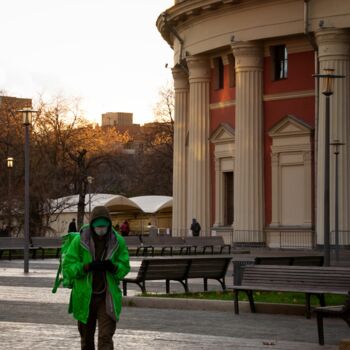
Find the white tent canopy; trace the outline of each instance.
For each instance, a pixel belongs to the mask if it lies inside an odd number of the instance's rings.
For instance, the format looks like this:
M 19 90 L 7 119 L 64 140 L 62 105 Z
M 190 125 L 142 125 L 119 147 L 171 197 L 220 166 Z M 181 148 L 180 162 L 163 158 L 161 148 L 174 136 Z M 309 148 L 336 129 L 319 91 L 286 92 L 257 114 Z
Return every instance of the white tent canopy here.
M 142 211 L 142 208 L 138 206 L 138 204 L 131 200 L 126 197 L 119 195 L 114 195 L 114 196 L 102 205 L 106 206 L 109 210 L 111 212 L 116 212 L 121 211 L 132 210 L 133 209 L 138 211 Z
M 137 197 L 133 197 L 129 199 L 137 204 L 142 210 L 144 213 L 148 213 L 153 214 L 162 210 L 167 209 L 171 209 L 173 204 L 173 200 L 172 197 L 166 196 L 141 196 Z
M 141 196 L 128 198 L 121 195 L 92 193 L 91 196 L 91 210 L 97 206 L 105 206 L 112 212 L 133 211 L 137 211 L 149 214 L 154 214 L 160 211 L 172 208 L 173 200 L 171 196 Z M 63 213 L 76 213 L 78 210 L 78 205 L 79 195 L 73 195 L 52 200 L 51 204 L 51 208 L 57 208 L 57 211 Z M 85 211 L 89 211 L 89 205 L 88 194 L 85 199 Z

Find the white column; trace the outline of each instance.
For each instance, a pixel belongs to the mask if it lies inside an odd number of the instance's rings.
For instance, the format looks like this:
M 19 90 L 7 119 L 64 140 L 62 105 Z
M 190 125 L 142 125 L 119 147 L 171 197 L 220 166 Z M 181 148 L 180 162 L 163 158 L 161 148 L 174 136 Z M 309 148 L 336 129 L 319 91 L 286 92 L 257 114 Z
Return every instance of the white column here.
M 235 231 L 258 231 L 262 232 L 264 227 L 264 207 L 263 184 L 263 113 L 262 106 L 263 90 L 262 86 L 263 58 L 263 48 L 258 43 L 252 42 L 239 42 L 231 44 L 236 63 L 236 121 L 235 126 L 236 158 L 234 190 L 234 209 L 235 213 L 234 224 Z M 250 240 L 260 240 L 259 235 L 252 234 Z
M 192 218 L 196 218 L 202 226 L 202 234 L 208 233 L 210 228 L 210 199 L 209 144 L 209 98 L 210 68 L 209 59 L 202 57 L 187 57 L 187 63 L 189 70 L 190 96 L 189 99 L 190 103 L 189 112 L 189 143 L 188 148 L 189 152 L 188 163 L 188 178 L 187 201 L 188 206 L 187 217 L 188 227 L 190 226 Z
M 319 49 L 320 73 L 326 68 L 331 68 L 335 70 L 333 74 L 340 75 L 345 75 L 344 79 L 335 79 L 334 84 L 334 92 L 330 99 L 330 142 L 337 139 L 346 144 L 340 147 L 339 162 L 339 230 L 350 230 L 350 186 L 349 182 L 350 174 L 350 67 L 349 59 L 350 49 L 350 38 L 349 33 L 344 30 L 338 29 L 325 29 L 316 33 L 316 37 Z M 325 98 L 320 88 L 319 101 L 319 115 L 317 167 L 317 193 L 316 197 L 317 215 L 317 244 L 324 244 L 323 229 L 323 218 L 325 214 L 323 204 L 324 192 L 324 142 Z M 333 150 L 331 147 L 330 155 L 330 229 L 334 230 L 334 206 L 335 163 Z M 343 242 L 349 244 L 349 242 Z
M 172 226 L 172 234 L 175 236 L 184 236 L 188 225 L 188 221 L 186 217 L 187 207 L 187 200 L 186 196 L 187 190 L 187 159 L 186 136 L 188 128 L 188 111 L 189 89 L 188 76 L 181 67 L 176 66 L 172 70 L 174 82 L 175 98 L 174 138 L 173 165 L 173 203 Z

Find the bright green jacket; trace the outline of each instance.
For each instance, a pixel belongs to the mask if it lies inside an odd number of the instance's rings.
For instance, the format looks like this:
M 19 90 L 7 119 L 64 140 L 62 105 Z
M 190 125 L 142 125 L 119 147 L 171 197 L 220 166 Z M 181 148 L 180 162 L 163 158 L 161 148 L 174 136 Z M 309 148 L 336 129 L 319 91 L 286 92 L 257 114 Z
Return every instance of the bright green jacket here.
M 69 313 L 72 313 L 75 319 L 86 324 L 89 316 L 89 307 L 92 294 L 92 272 L 84 272 L 84 266 L 93 261 L 92 249 L 91 248 L 92 241 L 90 228 L 88 224 L 81 230 L 81 234 L 73 239 L 68 249 L 63 261 L 63 277 L 73 281 L 73 286 L 70 299 L 69 309 Z M 117 268 L 116 273 L 106 272 L 107 287 L 106 296 L 106 302 L 107 312 L 118 321 L 121 310 L 122 298 L 122 294 L 118 284 L 130 270 L 129 257 L 128 250 L 124 239 L 116 232 L 113 229 L 110 238 L 108 242 L 106 259 L 110 259 Z

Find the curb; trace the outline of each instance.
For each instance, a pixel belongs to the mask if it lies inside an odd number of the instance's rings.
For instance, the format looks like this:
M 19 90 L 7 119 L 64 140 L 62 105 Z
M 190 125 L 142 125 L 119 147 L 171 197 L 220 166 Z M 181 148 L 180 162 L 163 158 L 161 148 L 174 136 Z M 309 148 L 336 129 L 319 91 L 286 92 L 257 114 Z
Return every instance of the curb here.
M 233 301 L 207 300 L 193 299 L 171 298 L 141 297 L 143 296 L 123 296 L 123 306 L 132 307 L 148 308 L 167 309 L 207 311 L 234 312 L 234 305 Z M 303 305 L 277 304 L 263 303 L 255 303 L 257 313 L 260 313 L 294 315 L 305 315 L 305 306 Z M 240 312 L 250 312 L 249 302 L 239 302 Z

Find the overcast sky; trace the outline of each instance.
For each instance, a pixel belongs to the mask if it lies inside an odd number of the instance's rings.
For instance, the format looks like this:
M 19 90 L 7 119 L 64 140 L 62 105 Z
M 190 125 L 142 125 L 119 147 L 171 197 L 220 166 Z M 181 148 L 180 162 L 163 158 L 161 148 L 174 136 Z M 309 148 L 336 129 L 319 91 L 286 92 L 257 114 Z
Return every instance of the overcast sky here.
M 158 99 L 158 92 L 161 87 L 172 81 L 170 69 L 165 68 L 166 62 L 172 67 L 172 50 L 162 38 L 155 25 L 158 15 L 173 4 L 175 0 L 0 0 L 0 89 L 12 96 L 34 98 L 40 94 L 48 96 L 60 94 L 82 98 L 82 106 L 88 119 L 100 122 L 102 112 L 134 112 L 134 123 L 142 123 L 153 120 L 152 109 Z

